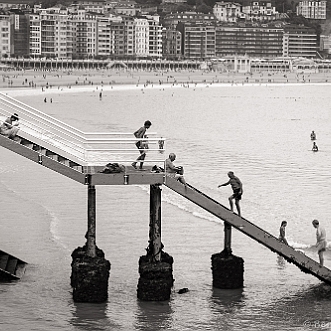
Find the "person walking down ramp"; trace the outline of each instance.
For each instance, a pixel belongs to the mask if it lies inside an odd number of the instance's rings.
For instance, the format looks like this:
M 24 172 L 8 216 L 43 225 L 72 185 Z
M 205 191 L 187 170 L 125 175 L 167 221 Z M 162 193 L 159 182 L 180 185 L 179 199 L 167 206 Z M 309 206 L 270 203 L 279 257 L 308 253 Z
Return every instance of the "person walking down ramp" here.
M 140 165 L 139 169 L 142 170 L 143 168 L 143 161 L 145 158 L 146 157 L 145 144 L 143 141 L 144 140 L 138 140 L 135 144 L 139 151 L 140 152 L 140 156 L 138 157 L 136 161 L 131 164 L 136 170 L 137 168 L 137 166 L 136 165 L 138 161 L 140 161 Z M 143 126 L 133 133 L 136 138 L 144 138 L 147 129 L 149 129 L 152 124 L 148 119 L 146 122 L 145 120 L 144 126 Z
M 324 253 L 326 249 L 327 245 L 326 236 L 326 232 L 324 228 L 320 226 L 320 225 L 319 221 L 315 219 L 315 220 L 311 221 L 315 229 L 316 227 L 316 236 L 317 242 L 315 246 L 317 248 L 320 262 L 320 265 L 323 266 L 324 264 Z
M 288 245 L 287 238 L 286 240 L 285 233 L 285 228 L 287 225 L 287 221 L 282 221 L 280 229 L 279 241 L 285 243 L 287 245 Z
M 229 200 L 231 210 L 233 213 L 233 200 L 235 200 L 235 204 L 237 209 L 238 215 L 241 216 L 241 212 L 239 202 L 241 199 L 243 192 L 243 186 L 239 178 L 235 176 L 233 172 L 231 171 L 229 172 L 228 173 L 229 181 L 223 184 L 219 185 L 218 184 L 218 188 L 222 186 L 226 186 L 230 184 L 232 188 L 233 192 L 233 194 L 228 198 Z
M 1 124 L 0 129 L 0 134 L 5 136 L 11 139 L 14 139 L 17 134 L 17 133 L 19 130 L 19 119 L 18 114 L 15 113 L 9 117 Z

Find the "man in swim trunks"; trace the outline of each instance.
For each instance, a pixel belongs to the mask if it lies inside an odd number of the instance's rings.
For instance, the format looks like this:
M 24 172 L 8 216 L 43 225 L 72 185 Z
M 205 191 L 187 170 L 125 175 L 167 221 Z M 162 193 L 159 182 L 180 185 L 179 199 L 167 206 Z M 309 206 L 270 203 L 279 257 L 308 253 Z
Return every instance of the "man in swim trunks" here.
M 324 255 L 323 257 L 324 252 L 326 249 L 327 245 L 326 236 L 326 232 L 324 228 L 320 226 L 319 221 L 315 219 L 312 223 L 314 227 L 315 229 L 316 227 L 316 234 L 317 242 L 315 246 L 317 248 L 320 262 L 320 265 L 323 266 L 324 264 Z
M 138 149 L 140 153 L 140 155 L 136 160 L 136 161 L 131 164 L 136 170 L 137 168 L 137 166 L 136 165 L 138 161 L 140 161 L 140 165 L 139 169 L 142 170 L 143 170 L 143 162 L 146 156 L 146 150 L 147 148 L 148 150 L 148 144 L 146 148 L 146 143 L 142 140 L 138 140 L 135 145 Z M 149 120 L 148 120 L 144 122 L 144 126 L 143 126 L 133 133 L 136 138 L 144 138 L 145 136 L 146 130 L 150 128 L 152 124 Z
M 233 192 L 233 193 L 229 198 L 230 207 L 232 212 L 233 212 L 233 200 L 235 200 L 235 204 L 238 212 L 238 215 L 241 216 L 241 212 L 239 202 L 243 193 L 243 186 L 241 182 L 238 177 L 237 178 L 231 170 L 230 172 L 228 172 L 229 181 L 223 184 L 217 186 L 219 187 L 224 186 L 231 185 Z
M 165 170 L 168 175 L 175 178 L 177 180 L 186 186 L 187 186 L 187 184 L 184 178 L 183 173 L 183 168 L 181 167 L 176 167 L 173 162 L 175 161 L 176 157 L 177 156 L 173 153 L 169 153 L 169 158 L 165 160 Z

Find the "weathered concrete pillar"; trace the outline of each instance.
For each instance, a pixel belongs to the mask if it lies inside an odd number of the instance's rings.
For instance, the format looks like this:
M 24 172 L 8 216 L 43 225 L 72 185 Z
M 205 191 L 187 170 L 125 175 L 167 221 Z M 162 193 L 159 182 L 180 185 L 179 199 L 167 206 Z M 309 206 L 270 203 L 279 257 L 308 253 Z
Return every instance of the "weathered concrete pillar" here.
M 171 289 L 174 281 L 172 271 L 173 257 L 162 251 L 163 247 L 161 240 L 161 189 L 159 185 L 150 185 L 150 213 L 149 236 L 149 243 L 146 255 L 140 257 L 139 262 L 139 269 L 140 277 L 138 282 L 137 295 L 138 298 L 145 301 L 162 301 L 170 299 Z
M 105 259 L 103 251 L 96 246 L 96 191 L 94 185 L 88 185 L 88 229 L 85 237 L 87 240 L 84 247 L 78 247 L 72 254 L 72 264 L 71 285 L 73 288 L 73 298 L 75 302 L 103 302 L 107 300 L 108 296 L 108 282 L 109 278 L 110 262 Z
M 220 253 L 212 255 L 212 264 L 213 286 L 217 288 L 224 289 L 234 289 L 239 288 L 243 286 L 244 260 L 240 257 L 235 256 L 232 254 L 231 243 L 231 225 L 225 222 L 224 227 L 224 250 Z

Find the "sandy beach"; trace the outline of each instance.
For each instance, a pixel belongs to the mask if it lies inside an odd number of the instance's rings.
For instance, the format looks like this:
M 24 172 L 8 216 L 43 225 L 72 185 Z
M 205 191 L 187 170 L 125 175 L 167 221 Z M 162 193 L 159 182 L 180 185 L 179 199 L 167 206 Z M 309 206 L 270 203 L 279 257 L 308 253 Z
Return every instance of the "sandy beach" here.
M 62 90 L 75 87 L 95 87 L 102 88 L 111 87 L 122 85 L 135 85 L 139 87 L 150 87 L 170 85 L 172 86 L 179 85 L 186 87 L 190 87 L 196 84 L 266 84 L 270 83 L 285 84 L 327 83 L 331 81 L 331 72 L 327 73 L 264 72 L 246 73 L 221 72 L 197 70 L 165 71 L 158 70 L 150 71 L 144 71 L 120 69 L 106 69 L 102 70 L 59 71 L 36 71 L 32 70 L 22 71 L 3 71 L 0 86 L 0 90 L 13 89 L 18 89 L 39 90 L 43 92 L 53 89 Z

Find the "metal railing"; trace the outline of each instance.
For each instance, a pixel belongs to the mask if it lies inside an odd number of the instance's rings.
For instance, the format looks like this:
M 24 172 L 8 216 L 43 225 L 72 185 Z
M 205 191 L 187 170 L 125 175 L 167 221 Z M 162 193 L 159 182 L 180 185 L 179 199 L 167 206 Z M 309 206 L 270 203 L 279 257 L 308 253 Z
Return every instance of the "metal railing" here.
M 2 120 L 14 113 L 18 113 L 20 120 L 19 131 L 18 135 L 53 151 L 60 155 L 63 152 L 77 160 L 83 165 L 96 166 L 111 162 L 128 163 L 134 162 L 140 154 L 134 143 L 142 139 L 134 138 L 133 133 L 91 133 L 84 132 L 57 119 L 19 101 L 5 94 L 0 93 L 0 115 Z M 146 155 L 144 162 L 149 163 L 156 163 L 162 166 L 165 158 L 166 139 L 162 137 L 158 137 L 155 132 L 148 132 L 148 138 L 143 139 L 148 148 L 145 149 Z

